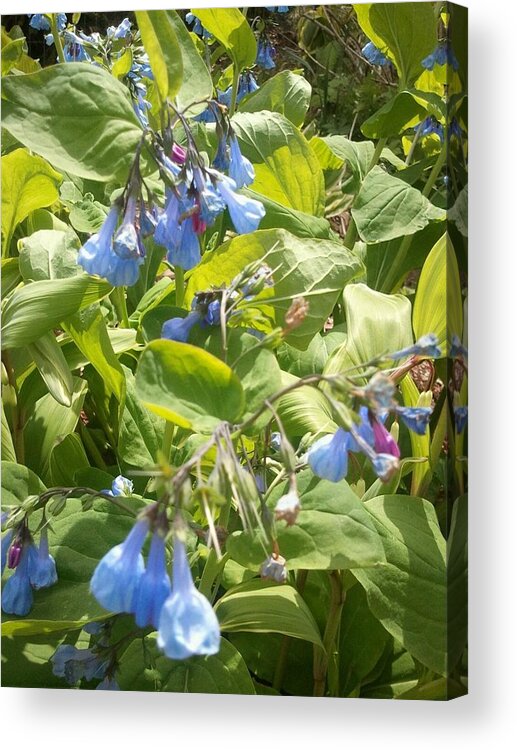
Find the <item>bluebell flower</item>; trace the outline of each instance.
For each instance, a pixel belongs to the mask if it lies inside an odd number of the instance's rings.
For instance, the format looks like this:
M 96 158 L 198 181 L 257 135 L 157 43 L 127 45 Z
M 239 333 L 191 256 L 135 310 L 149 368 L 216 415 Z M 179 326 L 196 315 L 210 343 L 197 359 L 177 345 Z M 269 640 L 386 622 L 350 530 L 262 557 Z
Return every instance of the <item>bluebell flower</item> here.
M 29 26 L 37 30 L 45 31 L 49 31 L 51 27 L 49 19 L 43 14 L 26 14 L 30 19 Z M 67 17 L 65 13 L 57 13 L 57 27 L 59 31 L 63 31 L 67 24 Z
M 398 406 L 396 410 L 402 420 L 407 427 L 414 432 L 420 435 L 425 435 L 432 412 L 432 407 L 402 407 Z
M 449 139 L 456 138 L 459 140 L 461 140 L 463 136 L 463 132 L 461 127 L 456 117 L 453 117 L 451 120 L 448 131 Z
M 178 241 L 168 248 L 167 256 L 167 261 L 174 266 L 178 266 L 184 270 L 190 270 L 196 266 L 201 260 L 201 249 L 198 235 L 195 231 L 193 217 L 189 216 L 180 223 L 179 230 L 177 236 Z
M 209 303 L 208 305 L 206 314 L 204 318 L 204 322 L 209 325 L 214 326 L 220 325 L 221 319 L 221 305 L 220 300 L 216 299 Z
M 91 58 L 84 48 L 84 41 L 91 41 L 91 38 L 85 35 L 81 37 L 69 31 L 65 31 L 64 38 L 65 43 L 63 47 L 63 53 L 66 62 L 87 62 L 91 61 Z
M 37 553 L 30 556 L 29 565 L 29 579 L 32 586 L 36 590 L 54 585 L 58 579 L 54 557 L 49 553 L 48 532 L 45 526 L 41 532 L 40 541 Z
M 255 175 L 254 169 L 250 161 L 242 155 L 236 136 L 230 137 L 230 153 L 229 176 L 236 184 L 237 188 L 241 188 L 249 185 L 253 182 Z
M 29 578 L 29 564 L 32 545 L 24 544 L 21 553 L 19 561 L 14 573 L 10 576 L 2 587 L 1 600 L 1 608 L 7 614 L 12 614 L 20 616 L 24 616 L 28 614 L 33 604 L 33 596 L 32 589 Z
M 414 128 L 420 135 L 420 137 L 423 137 L 435 134 L 443 141 L 443 137 L 444 133 L 443 125 L 433 116 L 429 116 L 424 119 L 422 123 L 418 125 Z
M 274 58 L 276 51 L 269 41 L 261 38 L 258 43 L 257 50 L 256 64 L 261 67 L 267 70 L 274 69 L 276 66 Z
M 202 37 L 206 39 L 210 39 L 213 35 L 203 27 L 201 22 L 199 18 L 191 12 L 188 12 L 185 16 L 185 20 L 188 25 L 192 27 L 192 31 Z
M 372 404 L 375 409 L 390 409 L 393 404 L 393 398 L 395 391 L 395 387 L 391 379 L 379 371 L 370 380 L 364 390 L 365 396 Z M 399 357 L 391 355 L 394 359 Z
M 379 453 L 372 459 L 372 463 L 374 470 L 377 475 L 383 482 L 387 482 L 399 468 L 399 462 L 397 457 L 391 454 L 387 454 Z
M 359 409 L 360 423 L 356 426 L 355 431 L 369 446 L 373 448 L 375 441 L 374 431 L 370 419 L 368 407 L 362 405 Z M 350 434 L 348 444 L 348 450 L 354 452 L 361 452 L 363 449 L 356 439 L 353 434 Z
M 180 210 L 180 203 L 176 194 L 167 188 L 166 195 L 165 209 L 159 217 L 157 221 L 154 236 L 154 241 L 158 244 L 168 248 L 174 245 L 177 241 L 180 230 L 179 222 Z
M 95 688 L 97 690 L 120 691 L 120 687 L 118 683 L 114 678 L 110 676 L 106 676 Z
M 432 70 L 436 64 L 442 66 L 447 64 L 451 66 L 454 70 L 458 70 L 459 66 L 458 60 L 455 56 L 449 41 L 440 42 L 432 53 L 422 60 L 422 66 L 428 70 Z
M 152 537 L 147 567 L 140 579 L 134 595 L 133 610 L 138 627 L 154 626 L 157 630 L 159 623 L 159 619 L 162 607 L 171 592 L 171 582 L 166 570 L 165 541 L 160 532 L 155 531 Z
M 214 123 L 217 119 L 212 106 L 211 107 L 209 103 L 205 110 L 192 118 L 194 121 L 206 123 Z
M 271 12 L 286 13 L 289 11 L 289 6 L 265 6 L 267 10 Z
M 7 554 L 10 546 L 13 539 L 14 533 L 14 529 L 9 529 L 4 535 L 1 540 L 1 575 L 4 572 L 7 560 Z
M 108 27 L 107 32 L 108 38 L 113 38 L 117 39 L 126 38 L 131 32 L 131 21 L 126 17 L 121 21 L 117 27 L 112 26 Z
M 208 225 L 212 225 L 215 219 L 225 208 L 225 204 L 220 189 L 220 185 L 218 184 L 219 191 L 215 189 L 211 182 L 205 180 L 203 174 L 199 168 L 193 169 L 193 180 L 196 191 L 200 209 L 200 216 Z
M 222 175 L 218 185 L 219 191 L 228 207 L 231 219 L 235 229 L 238 234 L 244 234 L 255 231 L 258 227 L 262 218 L 265 216 L 265 210 L 263 204 L 256 200 L 236 192 L 236 184 L 232 179 Z
M 374 449 L 379 454 L 390 455 L 400 459 L 400 449 L 397 443 L 393 437 L 383 424 L 375 418 L 372 421 L 372 425 L 374 436 Z
M 105 491 L 113 496 L 131 496 L 134 491 L 134 487 L 133 482 L 129 479 L 119 474 L 112 482 L 111 490 Z
M 458 435 L 462 433 L 466 426 L 468 418 L 468 406 L 460 406 L 454 408 L 454 415 L 455 421 L 456 431 Z
M 74 685 L 82 678 L 89 680 L 103 677 L 103 676 L 108 665 L 108 661 L 102 661 L 99 656 L 90 649 L 80 649 L 70 644 L 61 644 L 56 650 L 51 659 L 53 666 L 52 670 L 54 675 L 58 677 L 63 677 L 70 685 Z
M 399 359 L 414 356 L 437 358 L 441 358 L 441 351 L 438 345 L 438 337 L 434 334 L 430 333 L 421 337 L 412 345 L 404 349 L 390 354 L 389 356 L 393 359 Z
M 454 334 L 451 339 L 451 342 L 449 354 L 450 358 L 468 360 L 468 350 L 463 344 L 460 338 L 457 334 Z
M 223 91 L 218 89 L 217 96 L 217 101 L 224 106 L 228 108 L 231 106 L 232 97 L 233 93 L 233 87 L 231 84 L 228 88 Z M 236 99 L 238 101 L 238 95 Z
M 272 432 L 270 438 L 270 446 L 273 451 L 278 452 L 280 451 L 281 445 L 281 436 L 280 432 Z
M 137 521 L 124 541 L 110 550 L 99 562 L 93 574 L 90 584 L 90 589 L 92 593 L 103 607 L 112 612 L 132 612 L 134 593 L 144 572 L 144 562 L 141 550 L 149 529 L 148 519 L 144 518 Z
M 149 126 L 148 110 L 152 107 L 151 103 L 145 98 L 142 91 L 137 90 L 137 96 L 136 101 L 133 105 L 133 108 L 142 126 L 145 128 Z
M 260 574 L 261 578 L 275 581 L 277 583 L 285 583 L 287 579 L 286 559 L 279 555 L 272 554 L 265 559 L 260 568 Z
M 220 171 L 225 171 L 229 168 L 230 162 L 228 153 L 227 142 L 226 137 L 223 135 L 219 140 L 217 149 L 216 154 L 213 160 L 212 164 L 214 168 Z
M 77 262 L 88 274 L 100 276 L 105 278 L 108 272 L 110 266 L 111 260 L 113 236 L 118 223 L 119 215 L 119 206 L 113 205 L 99 232 L 88 239 L 84 245 L 80 249 Z
M 172 592 L 163 606 L 159 620 L 158 645 L 170 659 L 182 660 L 194 655 L 211 655 L 219 652 L 220 642 L 220 627 L 216 616 L 208 600 L 194 586 L 184 544 L 181 540 L 176 539 L 174 546 L 173 573 L 173 583 Z
M 129 196 L 123 221 L 113 238 L 113 250 L 110 254 L 110 261 L 105 278 L 114 286 L 132 286 L 137 282 L 139 275 L 139 267 L 144 261 L 145 251 L 135 224 L 136 216 L 136 201 L 134 197 Z
M 372 41 L 369 41 L 362 49 L 361 51 L 365 59 L 373 65 L 385 66 L 389 64 L 389 60 L 376 46 Z
M 183 343 L 187 343 L 190 332 L 194 325 L 202 320 L 202 313 L 198 311 L 193 311 L 184 318 L 178 317 L 167 320 L 162 327 L 161 334 L 161 338 L 177 341 Z
M 348 469 L 348 455 L 350 435 L 343 428 L 338 428 L 334 434 L 328 434 L 317 440 L 310 448 L 307 455 L 308 463 L 314 474 L 320 478 L 333 482 L 337 482 L 341 480 L 346 476 Z

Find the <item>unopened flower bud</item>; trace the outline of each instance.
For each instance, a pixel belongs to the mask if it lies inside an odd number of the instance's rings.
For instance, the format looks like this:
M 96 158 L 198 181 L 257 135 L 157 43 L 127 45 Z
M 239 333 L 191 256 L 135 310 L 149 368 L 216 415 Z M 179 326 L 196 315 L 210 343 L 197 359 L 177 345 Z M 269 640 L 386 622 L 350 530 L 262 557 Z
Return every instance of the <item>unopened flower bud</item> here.
M 272 580 L 278 583 L 285 583 L 287 576 L 287 571 L 285 566 L 286 562 L 285 558 L 280 555 L 272 554 L 264 561 L 260 569 L 261 578 Z
M 288 526 L 294 525 L 301 509 L 300 499 L 297 490 L 293 488 L 279 499 L 274 510 L 276 520 L 284 520 Z
M 22 545 L 20 540 L 16 539 L 13 543 L 9 549 L 8 554 L 7 566 L 9 569 L 13 569 L 17 567 L 19 563 L 22 551 Z
M 393 404 L 393 398 L 395 391 L 395 386 L 389 377 L 381 373 L 376 373 L 370 380 L 365 389 L 365 396 L 370 401 L 374 408 L 379 409 L 390 409 Z

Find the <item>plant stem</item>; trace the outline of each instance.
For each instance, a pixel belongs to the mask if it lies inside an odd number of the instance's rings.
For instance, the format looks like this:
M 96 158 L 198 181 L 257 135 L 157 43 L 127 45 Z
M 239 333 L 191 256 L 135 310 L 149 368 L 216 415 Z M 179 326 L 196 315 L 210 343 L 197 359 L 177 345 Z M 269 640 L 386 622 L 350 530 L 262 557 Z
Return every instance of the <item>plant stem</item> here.
M 185 286 L 184 277 L 184 272 L 182 268 L 176 265 L 174 267 L 174 271 L 176 290 L 176 307 L 183 307 L 184 299 Z
M 52 12 L 51 17 L 51 29 L 53 37 L 54 43 L 56 47 L 57 56 L 60 63 L 66 63 L 63 47 L 57 24 L 57 14 Z
M 112 300 L 117 312 L 120 324 L 122 328 L 130 328 L 124 287 L 116 287 L 112 293 Z
M 162 441 L 162 445 L 161 449 L 166 461 L 169 462 L 172 443 L 173 438 L 175 429 L 175 424 L 169 421 L 166 421 Z
M 238 90 L 240 75 L 240 71 L 234 62 L 233 80 L 232 87 L 232 95 L 230 107 L 229 112 L 229 117 L 231 118 L 235 112 L 236 107 Z
M 313 695 L 317 697 L 321 697 L 325 695 L 326 678 L 331 654 L 335 647 L 335 641 L 338 631 L 343 607 L 345 599 L 345 594 L 343 588 L 341 571 L 335 570 L 329 574 L 331 589 L 331 595 L 329 612 L 323 640 L 323 650 L 315 648 L 313 673 L 314 679 Z

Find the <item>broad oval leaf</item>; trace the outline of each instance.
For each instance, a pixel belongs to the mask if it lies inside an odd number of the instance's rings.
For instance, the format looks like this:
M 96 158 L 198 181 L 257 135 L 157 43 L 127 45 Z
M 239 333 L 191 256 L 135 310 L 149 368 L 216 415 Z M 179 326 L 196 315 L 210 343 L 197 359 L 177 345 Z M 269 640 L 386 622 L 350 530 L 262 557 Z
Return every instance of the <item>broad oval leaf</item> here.
M 140 358 L 136 374 L 136 391 L 143 404 L 156 414 L 181 427 L 202 432 L 210 432 L 222 420 L 233 422 L 237 421 L 242 413 L 244 405 L 244 395 L 242 386 L 238 378 L 229 367 L 216 357 L 193 345 L 165 340 L 154 340 L 144 350 Z
M 360 238 L 365 242 L 376 243 L 411 234 L 425 227 L 431 221 L 444 221 L 446 214 L 444 210 L 433 205 L 420 191 L 398 178 L 388 174 L 379 166 L 372 169 L 366 176 L 352 208 L 352 215 L 355 221 Z
M 24 238 L 19 241 L 19 268 L 24 281 L 39 281 L 65 278 L 84 274 L 77 262 L 77 255 L 81 243 L 73 231 L 65 231 L 41 229 Z
M 213 35 L 223 46 L 231 57 L 235 65 L 239 70 L 252 66 L 255 62 L 257 46 L 255 37 L 245 17 L 238 8 L 217 8 L 213 9 L 193 8 L 191 12 L 199 18 L 204 28 Z
M 72 375 L 60 346 L 52 332 L 48 332 L 28 346 L 28 350 L 49 390 L 57 402 L 67 407 L 71 406 L 73 387 Z
M 1 463 L 1 473 L 2 505 L 6 506 L 22 504 L 31 495 L 38 495 L 45 491 L 46 487 L 39 477 L 30 469 L 27 466 L 13 462 L 3 460 Z
M 243 583 L 227 592 L 216 604 L 215 609 L 223 632 L 273 632 L 308 641 L 322 647 L 320 632 L 312 614 L 304 600 L 294 587 L 254 579 Z
M 402 91 L 397 94 L 364 122 L 361 126 L 361 132 L 368 138 L 383 138 L 399 134 L 408 128 L 417 124 L 426 116 L 426 108 L 420 104 L 412 93 L 408 91 Z
M 2 84 L 2 125 L 18 140 L 33 151 L 44 157 L 57 168 L 85 178 L 104 181 L 125 177 L 142 133 L 142 128 L 133 110 L 127 88 L 102 68 L 85 63 L 69 63 L 50 66 L 32 74 L 6 77 Z
M 311 85 L 304 77 L 289 70 L 284 70 L 267 80 L 259 89 L 248 96 L 239 104 L 239 112 L 259 112 L 265 110 L 279 113 L 292 122 L 295 126 L 300 127 L 303 123 L 310 104 L 311 94 Z
M 180 49 L 183 62 L 183 75 L 181 85 L 176 95 L 176 104 L 180 110 L 188 110 L 188 116 L 196 115 L 206 108 L 206 102 L 192 106 L 198 101 L 211 98 L 213 88 L 212 79 L 204 61 L 199 53 L 193 40 L 183 21 L 175 10 L 170 10 L 165 12 L 174 29 Z
M 333 483 L 316 478 L 308 468 L 296 476 L 301 503 L 301 509 L 296 524 L 288 526 L 282 521 L 277 523 L 277 539 L 281 553 L 285 557 L 288 569 L 332 570 L 365 567 L 377 565 L 385 560 L 382 544 L 374 524 L 360 501 L 345 480 L 338 483 Z M 235 532 L 227 539 L 227 549 L 231 557 L 244 566 L 257 570 L 264 559 L 264 550 L 259 540 L 246 532 Z M 268 504 L 274 507 L 279 497 L 287 491 L 287 485 L 273 491 Z

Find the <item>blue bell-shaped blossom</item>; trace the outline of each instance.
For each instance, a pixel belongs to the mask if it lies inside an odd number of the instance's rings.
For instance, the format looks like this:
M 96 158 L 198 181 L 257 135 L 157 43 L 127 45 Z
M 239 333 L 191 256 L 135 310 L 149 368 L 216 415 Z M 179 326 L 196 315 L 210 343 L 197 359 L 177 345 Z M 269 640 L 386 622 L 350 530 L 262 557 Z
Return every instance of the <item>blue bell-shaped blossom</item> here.
M 372 463 L 374 470 L 377 475 L 383 482 L 387 482 L 399 468 L 399 461 L 395 455 L 379 453 L 372 459 Z
M 133 608 L 136 624 L 140 627 L 153 626 L 158 629 L 161 610 L 165 601 L 171 593 L 171 582 L 166 569 L 165 546 L 164 537 L 156 530 L 152 537 L 148 561 L 146 569 L 140 580 L 135 592 Z
M 254 169 L 250 161 L 242 155 L 236 136 L 230 137 L 230 153 L 229 176 L 236 184 L 237 188 L 241 188 L 250 185 L 253 181 L 255 177 Z
M 418 356 L 434 358 L 441 358 L 441 350 L 438 345 L 438 338 L 434 333 L 429 333 L 419 338 L 413 345 L 389 355 L 392 359 L 399 359 L 411 356 Z
M 220 171 L 226 171 L 228 168 L 230 163 L 229 158 L 226 138 L 224 135 L 219 139 L 217 151 L 212 163 L 214 168 Z
M 149 529 L 148 519 L 144 518 L 137 521 L 124 541 L 110 550 L 99 562 L 93 574 L 90 584 L 90 590 L 100 604 L 108 610 L 115 613 L 132 611 L 134 595 L 144 571 L 144 562 L 141 550 Z
M 185 16 L 185 20 L 188 25 L 192 27 L 192 31 L 202 37 L 208 39 L 212 37 L 212 34 L 203 27 L 201 22 L 199 18 L 191 12 L 188 12 Z
M 228 207 L 231 219 L 235 229 L 238 234 L 245 234 L 255 231 L 258 227 L 262 218 L 265 216 L 265 210 L 263 204 L 256 200 L 236 192 L 236 184 L 232 179 L 222 175 L 218 185 L 219 191 Z
M 201 219 L 206 222 L 209 226 L 212 225 L 215 219 L 225 208 L 225 202 L 219 191 L 215 189 L 211 182 L 207 181 L 199 168 L 193 169 L 193 180 L 199 202 Z
M 389 64 L 389 60 L 376 46 L 372 41 L 369 41 L 362 49 L 361 51 L 364 57 L 367 61 L 373 65 L 385 66 Z
M 240 76 L 238 92 L 237 98 L 237 102 L 240 102 L 246 95 L 250 94 L 259 89 L 259 86 L 255 78 L 252 73 L 249 71 Z
M 368 407 L 362 405 L 359 409 L 359 415 L 361 420 L 358 426 L 356 424 L 356 431 L 361 438 L 371 447 L 373 448 L 375 440 L 373 428 L 370 420 Z M 353 434 L 350 434 L 348 444 L 348 450 L 354 452 L 361 452 L 363 449 L 355 438 Z
M 121 21 L 117 27 L 111 26 L 107 28 L 107 34 L 108 38 L 120 39 L 125 38 L 131 33 L 131 24 L 130 19 L 126 17 Z
M 53 667 L 52 670 L 55 676 L 64 678 L 70 685 L 74 685 L 83 677 L 87 680 L 103 677 L 105 671 L 108 665 L 108 661 L 102 661 L 99 656 L 90 649 L 80 649 L 70 644 L 62 644 L 56 650 L 51 659 Z
M 129 479 L 121 475 L 119 475 L 113 480 L 112 485 L 110 490 L 104 490 L 105 494 L 108 494 L 114 496 L 130 496 L 133 494 L 134 488 L 133 482 Z
M 131 195 L 128 200 L 123 222 L 114 236 L 113 243 L 113 251 L 110 256 L 110 263 L 105 278 L 114 286 L 132 286 L 137 282 L 139 275 L 139 267 L 144 261 L 145 251 L 135 225 L 136 213 L 136 200 Z
M 397 412 L 407 428 L 420 435 L 425 435 L 432 412 L 432 407 L 397 407 Z
M 442 66 L 447 64 L 451 66 L 454 70 L 458 70 L 459 66 L 458 60 L 455 56 L 449 40 L 440 42 L 432 53 L 422 60 L 422 66 L 428 70 L 432 70 L 436 64 Z
M 261 67 L 267 70 L 274 69 L 276 66 L 274 59 L 275 49 L 268 40 L 260 39 L 258 43 L 257 49 L 256 64 Z
M 184 544 L 181 540 L 176 539 L 174 546 L 173 575 L 173 590 L 163 606 L 160 617 L 158 635 L 158 645 L 169 658 L 180 660 L 196 655 L 211 655 L 219 652 L 220 642 L 220 627 L 216 616 L 207 598 L 195 589 Z
M 220 325 L 221 319 L 221 305 L 220 300 L 216 299 L 209 303 L 206 314 L 204 318 L 205 323 L 209 325 L 214 326 Z
M 267 10 L 271 12 L 286 13 L 289 11 L 289 6 L 265 6 Z
M 106 278 L 111 262 L 113 236 L 118 223 L 119 215 L 119 208 L 115 204 L 111 209 L 102 226 L 99 232 L 88 239 L 84 245 L 80 249 L 77 261 L 89 275 L 95 275 Z
M 45 527 L 41 530 L 40 543 L 36 554 L 31 554 L 29 562 L 29 579 L 33 588 L 37 590 L 43 588 L 49 587 L 56 583 L 58 579 L 54 557 L 49 553 L 48 534 L 48 529 Z
M 113 677 L 107 676 L 94 688 L 97 690 L 120 691 L 120 687 L 117 681 Z
M 187 343 L 190 332 L 195 324 L 201 322 L 203 317 L 201 312 L 195 310 L 190 313 L 184 318 L 178 317 L 167 320 L 162 327 L 161 334 L 161 338 L 177 341 L 183 343 Z
M 157 220 L 154 236 L 154 241 L 168 249 L 178 243 L 180 231 L 179 219 L 180 213 L 180 203 L 176 194 L 172 190 L 167 190 L 166 197 L 165 208 Z
M 198 235 L 195 231 L 192 217 L 188 217 L 181 222 L 178 236 L 179 242 L 170 247 L 167 253 L 167 260 L 171 265 L 178 266 L 184 270 L 190 270 L 196 266 L 201 260 L 201 252 L 199 239 Z
M 314 474 L 320 478 L 333 482 L 337 482 L 341 480 L 346 476 L 348 469 L 348 452 L 349 448 L 350 434 L 340 427 L 334 434 L 328 434 L 317 440 L 310 448 L 307 455 L 308 463 Z
M 1 600 L 1 608 L 7 614 L 12 614 L 20 616 L 24 616 L 28 614 L 33 604 L 33 596 L 32 589 L 29 578 L 29 565 L 31 554 L 31 547 L 34 552 L 33 545 L 24 543 L 21 553 L 20 559 L 14 573 L 10 576 L 2 587 Z

